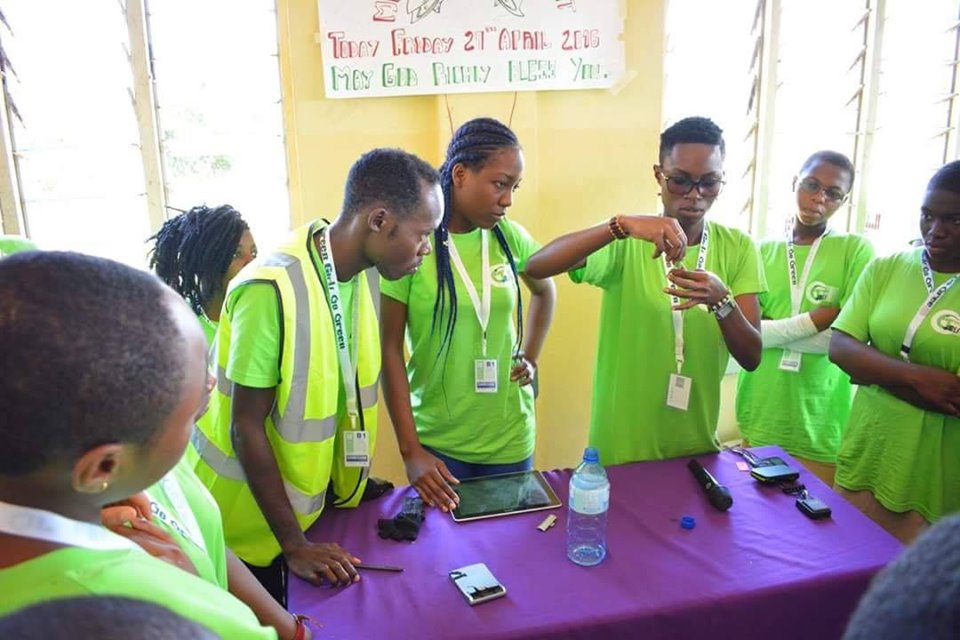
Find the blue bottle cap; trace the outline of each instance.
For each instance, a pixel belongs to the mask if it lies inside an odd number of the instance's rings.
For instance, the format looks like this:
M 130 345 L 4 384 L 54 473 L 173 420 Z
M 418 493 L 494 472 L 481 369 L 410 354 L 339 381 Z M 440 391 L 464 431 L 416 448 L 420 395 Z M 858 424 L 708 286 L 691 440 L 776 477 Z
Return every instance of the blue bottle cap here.
M 681 528 L 689 530 L 694 528 L 696 524 L 695 518 L 690 515 L 681 517 L 680 522 Z
M 599 462 L 599 455 L 597 449 L 593 447 L 588 447 L 584 449 L 583 460 L 585 462 L 594 463 Z

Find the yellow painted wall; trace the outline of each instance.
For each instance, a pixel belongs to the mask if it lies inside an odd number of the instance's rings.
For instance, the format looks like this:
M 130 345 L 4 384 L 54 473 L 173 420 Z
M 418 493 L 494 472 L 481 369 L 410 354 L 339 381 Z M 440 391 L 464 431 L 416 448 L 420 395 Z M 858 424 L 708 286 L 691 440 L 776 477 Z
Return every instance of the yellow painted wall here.
M 512 125 L 523 145 L 527 162 L 524 180 L 509 213 L 542 242 L 624 211 L 657 211 L 656 187 L 650 168 L 655 159 L 661 120 L 665 0 L 624 0 L 627 67 L 632 79 L 617 91 L 567 91 L 518 94 Z M 318 28 L 317 0 L 279 0 L 280 55 L 293 225 L 321 216 L 334 217 L 339 209 L 345 176 L 350 165 L 364 151 L 377 146 L 399 146 L 438 166 L 451 133 L 446 106 L 451 108 L 454 126 L 479 115 L 508 120 L 515 95 L 511 94 L 450 95 L 380 99 L 332 100 L 324 99 L 320 48 L 314 39 Z M 575 465 L 586 442 L 600 295 L 596 288 L 572 285 L 566 277 L 558 278 L 559 299 L 555 321 L 541 360 L 536 467 L 545 469 Z M 374 474 L 402 483 L 406 482 L 387 414 L 383 409 Z

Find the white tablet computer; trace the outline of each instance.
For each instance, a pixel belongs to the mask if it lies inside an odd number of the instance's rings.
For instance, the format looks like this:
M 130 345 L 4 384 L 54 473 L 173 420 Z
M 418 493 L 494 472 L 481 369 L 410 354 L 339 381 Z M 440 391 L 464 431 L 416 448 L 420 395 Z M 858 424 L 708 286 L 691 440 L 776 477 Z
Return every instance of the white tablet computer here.
M 561 503 L 556 494 L 539 471 L 524 471 L 462 480 L 459 485 L 451 485 L 460 497 L 460 504 L 451 513 L 454 520 L 460 522 L 555 508 L 560 507 Z

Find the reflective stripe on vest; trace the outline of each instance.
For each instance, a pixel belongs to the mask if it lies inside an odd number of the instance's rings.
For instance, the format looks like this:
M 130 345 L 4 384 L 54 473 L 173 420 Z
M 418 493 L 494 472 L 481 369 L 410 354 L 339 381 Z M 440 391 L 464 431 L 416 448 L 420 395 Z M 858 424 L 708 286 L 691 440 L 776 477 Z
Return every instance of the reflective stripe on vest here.
M 246 482 L 246 477 L 242 467 L 237 458 L 226 455 L 198 429 L 194 429 L 192 439 L 193 445 L 204 461 L 222 477 L 239 482 Z M 315 495 L 306 494 L 290 484 L 287 480 L 283 479 L 286 494 L 293 508 L 300 514 L 308 515 L 322 509 L 326 496 L 325 490 Z

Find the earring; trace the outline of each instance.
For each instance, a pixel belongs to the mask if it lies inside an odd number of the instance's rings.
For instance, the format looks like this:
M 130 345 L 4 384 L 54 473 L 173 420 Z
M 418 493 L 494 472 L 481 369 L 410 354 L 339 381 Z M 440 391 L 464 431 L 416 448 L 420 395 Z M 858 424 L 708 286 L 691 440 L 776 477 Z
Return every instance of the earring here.
M 102 492 L 106 491 L 109 486 L 109 482 L 107 481 L 103 481 L 100 486 L 100 492 Z
M 658 190 L 657 195 L 658 197 L 662 196 L 662 192 L 659 192 Z

